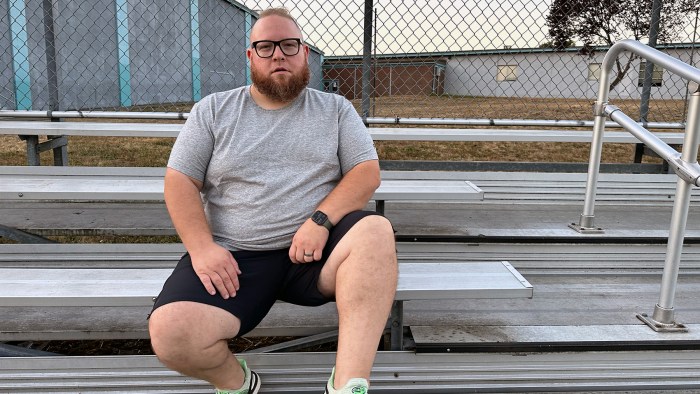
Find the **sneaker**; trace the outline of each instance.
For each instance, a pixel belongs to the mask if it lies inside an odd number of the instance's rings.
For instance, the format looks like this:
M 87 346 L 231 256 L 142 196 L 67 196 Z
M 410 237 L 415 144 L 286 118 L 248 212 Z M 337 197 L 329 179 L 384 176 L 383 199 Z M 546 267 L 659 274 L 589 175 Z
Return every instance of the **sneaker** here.
M 332 373 L 327 383 L 326 387 L 325 394 L 367 394 L 368 390 L 369 384 L 367 380 L 363 378 L 353 378 L 348 381 L 342 389 L 336 390 L 333 386 L 334 377 L 335 373 L 335 369 L 334 367 Z
M 215 394 L 256 394 L 260 392 L 261 382 L 259 376 L 256 372 L 250 370 L 247 366 L 245 360 L 239 360 L 245 374 L 245 379 L 243 384 L 241 388 L 236 390 L 224 390 L 216 389 Z

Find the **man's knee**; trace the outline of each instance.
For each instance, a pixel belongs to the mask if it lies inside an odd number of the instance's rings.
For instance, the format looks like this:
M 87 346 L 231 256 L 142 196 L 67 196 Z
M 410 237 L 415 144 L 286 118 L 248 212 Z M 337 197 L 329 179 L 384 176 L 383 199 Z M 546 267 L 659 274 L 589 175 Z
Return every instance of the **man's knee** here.
M 177 302 L 160 306 L 152 314 L 149 320 L 149 332 L 151 340 L 151 345 L 158 359 L 169 368 L 183 372 L 199 363 L 203 357 L 213 361 L 211 352 L 215 352 L 214 345 L 223 339 L 234 337 L 241 323 L 226 312 L 208 305 Z M 223 314 L 227 319 L 223 319 L 216 314 Z M 216 327 L 223 322 L 225 327 Z
M 371 215 L 362 219 L 357 223 L 360 228 L 360 236 L 367 242 L 374 244 L 379 247 L 388 247 L 395 250 L 394 241 L 394 230 L 390 221 L 383 216 L 377 215 Z
M 188 354 L 191 354 L 191 350 L 192 339 L 190 334 L 183 323 L 183 317 L 179 316 L 166 305 L 155 310 L 152 314 L 149 320 L 149 333 L 152 347 L 155 354 L 162 363 L 172 369 L 181 370 L 187 363 Z

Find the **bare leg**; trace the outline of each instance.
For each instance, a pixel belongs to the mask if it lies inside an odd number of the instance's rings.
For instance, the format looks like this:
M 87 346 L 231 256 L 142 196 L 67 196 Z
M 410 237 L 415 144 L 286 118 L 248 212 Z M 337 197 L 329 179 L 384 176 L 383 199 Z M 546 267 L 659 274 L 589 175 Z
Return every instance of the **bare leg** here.
M 321 272 L 318 289 L 325 295 L 335 295 L 339 316 L 339 337 L 334 386 L 339 389 L 351 378 L 369 378 L 379 342 L 387 321 L 396 290 L 398 271 L 393 230 L 388 220 L 380 216 L 369 216 L 362 219 L 353 226 L 333 250 Z
M 153 348 L 160 361 L 169 368 L 186 375 L 207 381 L 222 389 L 236 389 L 242 386 L 244 379 L 244 371 L 228 347 L 227 339 L 235 337 L 240 327 L 240 320 L 225 310 L 209 305 L 191 302 L 174 302 L 160 307 L 154 311 L 149 320 L 149 330 Z

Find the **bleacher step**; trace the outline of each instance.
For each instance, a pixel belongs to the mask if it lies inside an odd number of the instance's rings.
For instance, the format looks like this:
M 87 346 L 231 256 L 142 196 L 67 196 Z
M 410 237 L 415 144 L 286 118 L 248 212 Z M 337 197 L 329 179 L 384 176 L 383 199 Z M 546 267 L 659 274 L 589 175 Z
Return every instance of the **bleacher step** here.
M 549 325 L 535 326 L 410 326 L 417 353 L 438 353 L 522 351 L 581 351 L 612 350 L 693 349 L 700 349 L 700 324 L 687 324 L 688 332 L 659 333 L 641 323 L 637 325 L 581 325 L 553 326 Z
M 485 354 L 417 354 L 410 352 L 379 352 L 372 373 L 372 393 L 401 393 L 530 392 L 549 392 L 554 391 L 585 392 L 615 390 L 696 390 L 700 388 L 700 351 L 635 351 L 631 352 L 612 352 Z M 23 393 L 183 393 L 212 393 L 212 387 L 200 380 L 184 377 L 163 367 L 154 356 L 99 356 L 95 357 L 14 357 L 0 358 L 0 392 Z M 248 364 L 259 373 L 263 384 L 261 393 L 321 393 L 334 363 L 335 353 L 246 354 Z

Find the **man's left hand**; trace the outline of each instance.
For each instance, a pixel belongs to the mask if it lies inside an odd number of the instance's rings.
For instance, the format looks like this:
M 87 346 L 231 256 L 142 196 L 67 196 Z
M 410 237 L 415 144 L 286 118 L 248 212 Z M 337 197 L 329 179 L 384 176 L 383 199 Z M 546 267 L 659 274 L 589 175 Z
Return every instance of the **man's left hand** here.
M 297 231 L 293 238 L 289 252 L 289 256 L 292 262 L 297 263 L 307 263 L 320 260 L 322 256 L 322 253 L 329 236 L 329 232 L 326 228 L 315 223 L 309 218 Z

